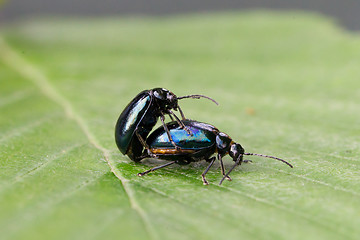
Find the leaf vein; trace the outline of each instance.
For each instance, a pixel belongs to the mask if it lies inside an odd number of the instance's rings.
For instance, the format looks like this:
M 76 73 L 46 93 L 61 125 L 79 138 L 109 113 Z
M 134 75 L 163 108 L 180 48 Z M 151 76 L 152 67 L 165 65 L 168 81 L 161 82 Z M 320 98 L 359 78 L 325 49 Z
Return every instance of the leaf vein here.
M 31 96 L 31 92 L 33 91 L 27 90 L 21 90 L 16 92 L 15 92 L 9 96 L 5 97 L 0 99 L 0 108 L 4 107 L 8 105 L 16 103 Z
M 338 186 L 330 184 L 329 183 L 314 179 L 304 176 L 297 174 L 292 173 L 290 172 L 286 172 L 282 170 L 274 168 L 262 166 L 259 164 L 254 164 L 262 168 L 274 170 L 282 173 L 306 180 L 311 182 L 314 183 L 326 186 L 333 189 L 333 190 L 340 191 L 352 194 L 356 196 L 360 196 L 360 193 Z
M 22 180 L 27 177 L 33 175 L 43 169 L 47 166 L 53 161 L 60 158 L 61 157 L 80 147 L 84 145 L 85 144 L 76 144 L 78 145 L 73 145 L 49 157 L 45 158 L 45 161 L 38 163 L 34 166 L 16 175 L 13 180 L 4 185 L 1 186 L 0 190 L 0 194 L 10 187 L 11 187 L 18 182 L 24 181 Z
M 267 200 L 267 199 L 257 197 L 257 196 L 240 191 L 239 190 L 223 186 L 220 186 L 214 183 L 210 182 L 211 185 L 213 185 L 218 188 L 223 188 L 235 193 L 246 197 L 255 200 L 255 201 L 263 204 L 268 205 L 283 211 L 286 212 L 296 215 L 302 218 L 307 220 L 307 221 L 315 223 L 321 226 L 333 231 L 338 228 L 322 223 L 324 222 L 318 221 L 313 219 L 307 215 L 300 212 L 295 211 L 291 209 L 277 205 L 277 204 Z M 188 178 L 193 179 L 197 179 L 196 177 L 190 176 L 184 173 L 179 173 L 182 175 Z M 340 232 L 336 232 L 336 233 L 347 236 L 345 233 Z M 173 173 L 176 173 L 173 171 L 171 171 L 167 169 L 163 169 L 166 171 Z
M 36 127 L 40 127 L 41 125 L 46 123 L 53 119 L 56 114 L 55 115 L 45 116 L 33 122 L 29 123 L 24 126 L 14 129 L 13 129 L 7 133 L 4 134 L 0 139 L 0 144 L 9 141 L 14 138 L 17 137 L 19 137 L 26 133 L 34 131 L 34 130 Z
M 134 195 L 134 192 L 127 179 L 124 178 L 120 171 L 116 168 L 116 164 L 110 157 L 110 151 L 101 145 L 84 120 L 74 109 L 70 101 L 61 95 L 50 83 L 45 75 L 36 67 L 23 58 L 0 37 L 0 51 L 3 61 L 10 67 L 30 81 L 39 88 L 42 93 L 57 104 L 62 107 L 67 117 L 75 121 L 87 138 L 90 143 L 97 149 L 102 152 L 106 162 L 115 176 L 120 180 L 124 189 L 127 194 L 131 207 L 138 213 L 142 220 L 149 235 L 153 239 L 158 239 L 157 235 L 150 223 L 150 221 L 145 212 L 137 202 Z

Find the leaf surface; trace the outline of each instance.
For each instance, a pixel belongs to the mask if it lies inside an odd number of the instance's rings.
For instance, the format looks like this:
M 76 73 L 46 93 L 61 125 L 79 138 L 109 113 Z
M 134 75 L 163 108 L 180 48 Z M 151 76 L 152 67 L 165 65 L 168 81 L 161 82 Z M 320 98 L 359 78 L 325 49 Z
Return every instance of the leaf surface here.
M 357 239 L 360 234 L 360 166 L 359 162 L 360 104 L 360 40 L 359 35 L 346 33 L 328 19 L 315 15 L 291 12 L 286 13 L 253 12 L 245 13 L 196 15 L 170 18 L 116 19 L 44 19 L 18 23 L 3 30 L 0 42 L 0 231 L 3 239 L 215 239 Z M 181 166 L 173 165 L 140 178 L 135 175 L 161 163 L 155 160 L 144 160 L 142 164 L 136 164 L 118 152 L 114 140 L 114 126 L 118 116 L 130 100 L 141 90 L 164 86 L 179 96 L 191 94 L 205 94 L 220 102 L 220 107 L 206 100 L 181 100 L 182 109 L 188 118 L 210 123 L 228 134 L 248 151 L 282 157 L 296 166 L 292 170 L 280 162 L 252 156 L 253 163 L 241 165 L 232 172 L 232 181 L 217 185 L 221 178 L 220 168 L 217 162 L 207 175 L 210 186 L 203 186 L 200 175 L 208 164 L 202 162 Z M 233 162 L 226 156 L 225 167 L 229 169 Z

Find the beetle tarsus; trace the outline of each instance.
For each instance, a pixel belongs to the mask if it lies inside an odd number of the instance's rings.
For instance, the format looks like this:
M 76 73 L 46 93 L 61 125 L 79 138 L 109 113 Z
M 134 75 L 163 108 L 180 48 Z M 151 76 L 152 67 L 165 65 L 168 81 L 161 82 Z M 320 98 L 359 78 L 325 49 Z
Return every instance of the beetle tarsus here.
M 158 159 L 159 158 L 158 155 L 152 153 L 148 155 L 151 157 L 149 158 Z
M 152 153 L 150 149 L 147 149 L 147 154 L 144 150 L 143 156 L 142 154 L 141 159 L 146 158 L 152 158 L 157 159 L 159 158 L 158 155 L 157 155 L 153 153 Z
M 189 128 L 185 127 L 184 126 L 184 130 L 190 135 L 193 136 L 193 134 L 191 130 Z
M 217 158 L 213 157 L 206 160 L 209 162 L 210 162 L 208 166 L 201 175 L 203 182 L 204 185 L 208 185 L 209 184 L 205 178 L 205 176 L 213 164 L 216 159 Z
M 180 127 L 186 131 L 189 135 L 193 136 L 192 132 L 187 128 L 184 124 L 175 114 L 175 113 L 170 110 L 168 110 L 168 112 L 169 116 L 173 115 L 175 118 Z M 183 120 L 185 120 L 184 118 Z
M 209 185 L 209 184 L 205 178 L 204 176 L 203 178 L 203 185 Z
M 177 146 L 175 142 L 173 141 L 171 141 L 172 145 L 174 146 L 177 151 L 181 150 L 181 147 Z

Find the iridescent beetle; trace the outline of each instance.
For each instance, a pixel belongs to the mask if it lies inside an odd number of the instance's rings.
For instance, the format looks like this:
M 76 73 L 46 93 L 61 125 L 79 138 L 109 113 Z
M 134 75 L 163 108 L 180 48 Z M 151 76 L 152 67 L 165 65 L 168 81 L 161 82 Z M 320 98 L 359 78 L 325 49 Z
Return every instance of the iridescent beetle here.
M 234 168 L 243 162 L 247 162 L 251 160 L 243 160 L 243 155 L 254 155 L 274 159 L 282 162 L 293 168 L 291 164 L 284 160 L 276 157 L 254 153 L 246 153 L 240 144 L 236 143 L 226 134 L 220 131 L 214 126 L 209 124 L 191 120 L 183 120 L 182 123 L 192 134 L 190 134 L 181 126 L 176 122 L 168 123 L 166 129 L 168 129 L 170 133 L 172 141 L 181 148 L 175 148 L 171 141 L 169 140 L 168 133 L 161 127 L 153 131 L 146 140 L 146 147 L 143 152 L 141 158 L 149 158 L 155 156 L 160 159 L 168 160 L 169 162 L 163 165 L 159 166 L 138 174 L 138 176 L 142 176 L 148 173 L 173 164 L 186 164 L 203 160 L 209 161 L 209 165 L 201 175 L 204 184 L 207 185 L 208 183 L 205 176 L 213 164 L 216 159 L 216 157 L 211 155 L 217 154 L 217 159 L 219 160 L 222 174 L 223 176 L 219 184 L 221 184 L 225 178 L 231 180 L 229 175 Z M 225 171 L 222 159 L 228 153 L 235 163 L 226 174 Z
M 116 124 L 115 131 L 115 137 L 116 143 L 120 151 L 134 161 L 138 161 L 142 159 L 141 155 L 143 150 L 146 146 L 145 140 L 152 129 L 156 124 L 159 116 L 162 122 L 163 129 L 169 138 L 169 141 L 175 149 L 180 149 L 172 139 L 164 120 L 167 113 L 173 121 L 173 116 L 179 125 L 179 126 L 191 135 L 190 130 L 181 122 L 186 119 L 184 114 L 178 104 L 178 100 L 188 98 L 193 98 L 197 99 L 202 98 L 206 98 L 217 104 L 217 102 L 211 98 L 203 95 L 190 95 L 178 97 L 169 90 L 162 88 L 156 88 L 149 90 L 145 90 L 139 93 L 125 108 L 119 117 Z M 177 117 L 172 110 L 179 110 L 182 120 Z

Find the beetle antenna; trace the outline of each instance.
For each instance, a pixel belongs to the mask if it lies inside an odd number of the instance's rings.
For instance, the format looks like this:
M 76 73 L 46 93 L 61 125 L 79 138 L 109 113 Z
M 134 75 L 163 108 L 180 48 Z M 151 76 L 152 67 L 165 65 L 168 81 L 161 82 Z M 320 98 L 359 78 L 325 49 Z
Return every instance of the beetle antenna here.
M 242 155 L 253 155 L 267 158 L 271 158 L 282 162 L 286 164 L 290 167 L 293 168 L 293 166 L 288 162 L 282 159 L 272 156 L 260 154 L 254 153 L 245 153 Z
M 242 154 L 240 154 L 237 159 L 235 163 L 228 172 L 224 175 L 219 184 L 220 186 L 224 180 L 231 172 L 240 162 L 242 158 L 240 158 L 244 155 Z
M 219 103 L 213 99 L 207 96 L 203 95 L 187 95 L 185 96 L 177 97 L 177 99 L 192 98 L 196 99 L 205 98 L 210 100 L 216 104 L 217 105 L 219 105 Z

